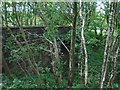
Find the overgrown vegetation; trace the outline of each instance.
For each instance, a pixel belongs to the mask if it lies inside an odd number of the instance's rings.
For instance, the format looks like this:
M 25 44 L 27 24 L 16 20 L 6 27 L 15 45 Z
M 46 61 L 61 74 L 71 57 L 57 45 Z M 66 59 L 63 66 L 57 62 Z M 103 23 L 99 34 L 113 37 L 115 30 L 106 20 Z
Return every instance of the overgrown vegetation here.
M 3 51 L 2 60 L 3 64 L 2 71 L 2 87 L 7 89 L 20 88 L 41 88 L 45 89 L 60 88 L 120 88 L 120 16 L 120 2 L 83 2 L 78 2 L 2 2 L 2 19 L 3 47 Z

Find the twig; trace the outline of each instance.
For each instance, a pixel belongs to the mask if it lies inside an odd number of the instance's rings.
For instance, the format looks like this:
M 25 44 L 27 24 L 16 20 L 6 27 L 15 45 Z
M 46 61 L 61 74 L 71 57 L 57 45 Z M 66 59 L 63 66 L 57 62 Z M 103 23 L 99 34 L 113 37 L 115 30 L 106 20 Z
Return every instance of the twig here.
M 70 51 L 61 39 L 59 37 L 59 39 L 62 44 L 66 49 L 69 53 Z

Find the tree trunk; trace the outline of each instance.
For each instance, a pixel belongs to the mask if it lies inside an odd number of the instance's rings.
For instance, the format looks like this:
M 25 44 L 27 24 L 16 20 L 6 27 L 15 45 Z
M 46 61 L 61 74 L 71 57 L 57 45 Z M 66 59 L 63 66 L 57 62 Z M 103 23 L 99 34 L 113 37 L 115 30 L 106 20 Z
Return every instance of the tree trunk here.
M 58 49 L 57 42 L 56 38 L 54 38 L 54 45 L 55 57 L 55 61 L 56 59 L 58 63 L 60 59 L 59 58 L 59 53 Z M 62 80 L 61 75 L 57 75 L 57 81 L 59 84 Z M 57 68 L 57 67 L 56 66 L 56 68 Z M 58 66 L 58 68 L 59 68 L 59 67 Z
M 58 62 L 59 60 L 59 54 L 57 44 L 56 38 L 54 38 L 54 44 L 52 48 L 52 45 L 50 45 L 50 49 L 52 53 L 53 51 L 54 55 L 52 54 L 51 58 L 52 56 L 52 60 L 51 69 L 53 74 L 56 80 L 57 84 L 59 84 L 62 80 L 61 75 L 58 75 L 56 69 L 57 68 L 59 68 L 55 66 L 55 62 Z
M 7 15 L 7 9 L 6 2 L 4 2 L 4 6 L 5 12 L 5 26 L 8 27 Z
M 81 39 L 80 48 L 80 59 L 79 57 L 80 61 L 78 62 L 78 66 L 79 74 L 80 78 L 79 78 L 82 84 L 83 82 L 83 65 L 84 59 L 83 50 L 83 46 L 82 41 Z
M 84 22 L 85 24 L 84 20 L 83 18 L 83 21 L 82 26 L 81 37 L 83 46 L 85 57 L 85 87 L 87 85 L 88 81 L 88 58 L 86 46 L 84 35 Z
M 108 68 L 108 63 L 110 60 L 110 52 L 111 48 L 110 48 L 112 40 L 112 36 L 114 31 L 113 26 L 114 28 L 113 23 L 114 23 L 113 20 L 114 20 L 113 17 L 113 13 L 114 9 L 113 11 L 113 5 L 115 4 L 111 3 L 111 5 L 110 9 L 111 7 L 110 11 L 111 15 L 109 17 L 109 23 L 107 24 L 109 24 L 107 33 L 106 42 L 104 54 L 104 58 L 102 68 L 102 74 L 101 79 L 100 88 L 103 88 L 104 86 L 105 81 Z
M 10 80 L 13 80 L 14 79 L 8 65 L 6 60 L 2 54 L 2 62 L 4 70 Z
M 85 80 L 85 87 L 87 85 L 88 81 L 88 56 L 87 52 L 85 39 L 84 35 L 85 25 L 85 17 L 83 17 L 82 12 L 81 3 L 82 5 L 81 0 L 80 1 L 80 9 L 81 7 L 80 12 L 80 16 L 82 21 L 82 25 L 81 36 L 81 43 L 82 43 L 85 57 L 84 61 L 85 59 L 85 77 L 84 82 Z
M 109 77 L 108 86 L 106 87 L 113 88 L 113 83 L 114 83 L 114 80 L 117 73 L 117 58 L 118 58 L 118 55 L 120 51 L 120 43 L 119 43 L 119 32 L 118 32 L 118 35 L 114 39 L 110 48 L 111 48 L 110 50 L 111 50 L 111 63 L 112 63 L 112 70 L 111 69 L 110 78 Z M 117 24 L 118 22 L 116 20 L 119 17 L 117 15 L 118 14 L 118 11 L 117 11 L 117 2 L 114 2 L 114 5 L 113 5 L 113 23 L 114 23 L 115 28 L 113 28 L 113 26 L 112 27 L 113 29 L 117 28 L 116 29 L 118 29 L 118 24 Z M 112 24 L 113 25 L 113 24 Z
M 76 25 L 77 15 L 77 2 L 74 2 L 73 7 L 74 18 L 73 23 L 73 28 L 71 32 L 71 46 L 70 51 L 69 55 L 70 53 L 69 64 L 69 68 L 68 81 L 68 87 L 71 87 L 72 85 L 72 80 L 73 82 L 72 78 L 73 80 L 72 75 L 73 63 L 74 59 L 75 45 L 76 29 Z
M 36 22 L 37 18 L 36 20 L 37 11 L 36 8 L 37 2 L 33 3 L 35 4 L 35 10 L 34 14 L 35 12 L 34 20 L 34 24 L 36 27 Z
M 110 77 L 108 82 L 108 86 L 109 88 L 113 88 L 113 82 L 116 75 L 117 69 L 116 71 L 117 61 L 118 54 L 120 51 L 120 45 L 119 45 L 114 56 L 112 56 L 113 60 L 113 65 Z

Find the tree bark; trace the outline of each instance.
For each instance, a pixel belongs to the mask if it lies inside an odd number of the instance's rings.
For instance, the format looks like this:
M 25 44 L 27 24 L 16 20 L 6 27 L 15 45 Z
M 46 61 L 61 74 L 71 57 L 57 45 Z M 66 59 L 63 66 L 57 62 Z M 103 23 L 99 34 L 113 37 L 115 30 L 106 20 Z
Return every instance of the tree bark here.
M 81 0 L 80 1 L 80 8 L 81 8 L 79 13 L 80 15 L 80 17 L 82 21 L 81 35 L 81 43 L 82 43 L 85 57 L 84 59 L 85 61 L 85 77 L 84 82 L 85 80 L 85 87 L 87 85 L 88 81 L 88 56 L 87 52 L 85 39 L 84 35 L 85 25 L 85 16 L 84 18 L 82 14 L 82 10 L 81 3 L 82 5 Z
M 2 61 L 3 67 L 5 71 L 5 72 L 10 80 L 13 80 L 14 79 L 8 65 L 6 60 L 2 54 Z
M 87 52 L 85 39 L 84 36 L 84 23 L 85 23 L 83 18 L 82 28 L 81 35 L 81 37 L 83 46 L 85 57 L 85 87 L 87 85 L 88 81 L 88 56 Z
M 7 15 L 7 9 L 6 2 L 4 2 L 4 6 L 5 12 L 5 26 L 8 27 Z
M 73 11 L 74 17 L 73 24 L 73 28 L 71 32 L 71 46 L 70 51 L 69 55 L 70 53 L 69 64 L 69 68 L 68 81 L 68 87 L 71 87 L 72 85 L 73 80 L 71 79 L 73 79 L 72 76 L 73 63 L 74 59 L 75 45 L 76 29 L 76 25 L 77 15 L 77 2 L 74 2 L 73 5 Z
M 118 54 L 120 51 L 120 45 L 119 45 L 116 51 L 114 56 L 112 56 L 113 61 L 113 65 L 111 74 L 108 82 L 108 86 L 109 88 L 113 88 L 113 82 L 116 75 L 117 69 L 116 71 L 117 61 Z
M 113 27 L 114 29 L 113 22 L 114 24 L 113 20 L 114 22 L 113 15 L 113 11 L 114 11 L 113 7 L 114 3 L 111 3 L 110 7 L 111 5 L 110 9 L 110 13 L 109 20 L 108 24 L 109 24 L 107 33 L 106 42 L 104 53 L 104 58 L 102 68 L 102 73 L 101 77 L 100 88 L 102 89 L 104 86 L 105 81 L 108 69 L 108 63 L 110 60 L 110 53 L 111 47 L 109 47 L 113 44 L 111 44 L 112 40 L 112 38 L 114 30 Z
M 36 1 L 34 4 L 35 13 L 34 11 L 35 14 L 34 19 L 34 24 L 36 27 L 37 15 L 36 17 L 37 13 L 37 9 L 36 11 L 37 3 Z
M 51 55 L 53 56 L 50 57 L 52 57 L 51 68 L 53 74 L 56 80 L 57 84 L 59 84 L 62 80 L 61 75 L 58 75 L 56 69 L 57 68 L 59 68 L 55 66 L 55 62 L 58 62 L 59 60 L 59 54 L 57 45 L 57 41 L 55 37 L 54 39 L 54 44 L 49 46 L 51 47 L 50 48 L 51 52 L 55 53 Z M 53 46 L 53 47 L 52 48 L 52 46 Z
M 118 59 L 118 55 L 120 51 L 120 43 L 119 43 L 119 32 L 118 32 L 118 35 L 114 39 L 112 43 L 110 48 L 111 48 L 110 51 L 111 51 L 111 62 L 112 64 L 111 65 L 112 65 L 112 70 L 111 69 L 110 77 L 108 83 L 107 87 L 109 87 L 109 88 L 113 88 L 113 86 L 114 84 L 113 83 L 114 83 L 114 80 L 117 73 L 117 59 Z M 113 22 L 114 22 L 114 26 L 116 27 L 114 29 L 116 28 L 116 29 L 118 29 L 118 25 L 117 24 L 118 22 L 116 20 L 119 17 L 117 15 L 119 13 L 117 12 L 117 3 L 115 1 L 113 6 Z M 112 24 L 113 25 L 113 24 Z M 113 27 L 113 26 L 112 26 Z

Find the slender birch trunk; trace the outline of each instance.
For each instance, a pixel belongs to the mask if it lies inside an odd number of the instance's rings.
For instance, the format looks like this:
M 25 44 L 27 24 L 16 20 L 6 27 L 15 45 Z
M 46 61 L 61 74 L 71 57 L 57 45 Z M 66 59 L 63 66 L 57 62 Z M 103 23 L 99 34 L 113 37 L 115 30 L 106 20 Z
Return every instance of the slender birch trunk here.
M 88 57 L 87 53 L 86 44 L 84 36 L 84 19 L 83 21 L 82 30 L 81 35 L 83 46 L 84 51 L 85 55 L 85 87 L 87 85 L 88 81 Z
M 113 53 L 111 55 L 112 70 L 111 70 L 110 76 L 107 87 L 109 87 L 109 88 L 113 88 L 113 82 L 114 82 L 114 80 L 117 73 L 117 58 L 118 58 L 118 55 L 120 51 L 120 44 L 119 44 L 119 32 L 118 35 L 114 39 L 111 45 L 111 49 L 110 50 L 111 50 L 111 53 Z M 117 12 L 117 3 L 115 1 L 113 6 L 113 21 L 115 26 L 115 28 L 113 28 L 113 26 L 112 27 L 113 29 L 117 28 L 116 29 L 118 29 L 118 22 L 116 20 L 118 16 L 117 16 L 118 12 Z M 113 24 L 112 24 L 113 25 Z
M 117 61 L 118 54 L 120 51 L 120 45 L 119 45 L 116 51 L 114 56 L 112 56 L 112 59 L 115 59 L 113 61 L 113 65 L 112 70 L 108 83 L 108 87 L 111 88 L 112 88 L 113 83 L 116 73 L 117 69 L 116 71 Z
M 80 53 L 81 51 L 80 56 L 80 61 L 78 63 L 78 69 L 80 78 L 81 84 L 83 81 L 83 64 L 84 60 L 83 49 L 82 40 L 80 44 L 81 45 L 80 48 Z
M 110 12 L 109 20 L 108 24 L 109 24 L 107 33 L 106 42 L 104 53 L 104 56 L 102 68 L 102 73 L 100 85 L 101 90 L 104 86 L 105 81 L 108 68 L 108 63 L 110 60 L 110 54 L 111 48 L 109 47 L 113 44 L 111 44 L 112 40 L 112 36 L 114 31 L 113 27 L 114 28 L 113 24 L 114 18 L 113 20 L 114 15 L 113 17 L 113 10 L 114 12 L 113 7 L 114 4 L 112 2 L 110 9 L 111 7 Z
M 81 33 L 81 43 L 82 43 L 85 57 L 84 59 L 85 61 L 85 77 L 84 82 L 85 80 L 85 87 L 87 85 L 88 81 L 88 56 L 87 52 L 85 39 L 84 35 L 85 25 L 85 17 L 83 17 L 82 12 L 82 6 L 81 8 L 82 1 L 80 0 L 80 12 L 79 12 L 81 20 L 82 20 L 82 24 Z

